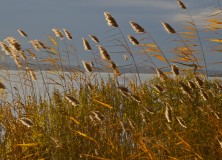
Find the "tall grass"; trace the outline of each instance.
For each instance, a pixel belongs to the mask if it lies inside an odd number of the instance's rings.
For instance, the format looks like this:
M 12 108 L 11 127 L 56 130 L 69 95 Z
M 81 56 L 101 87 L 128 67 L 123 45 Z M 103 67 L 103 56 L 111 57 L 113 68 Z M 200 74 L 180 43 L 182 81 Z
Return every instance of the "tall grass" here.
M 13 37 L 8 37 L 1 43 L 3 66 L 0 85 L 1 106 L 0 111 L 0 159 L 98 159 L 102 160 L 115 159 L 170 159 L 174 160 L 189 159 L 222 159 L 222 124 L 221 119 L 222 107 L 222 80 L 207 80 L 209 74 L 205 50 L 199 32 L 199 28 L 184 2 L 178 0 L 179 8 L 186 9 L 189 20 L 183 25 L 190 31 L 181 32 L 162 20 L 163 28 L 169 33 L 176 37 L 180 45 L 173 49 L 175 57 L 170 60 L 152 35 L 138 23 L 130 21 L 131 26 L 137 34 L 128 36 L 129 42 L 117 22 L 110 13 L 106 12 L 104 14 L 109 26 L 115 28 L 106 34 L 112 33 L 104 41 L 93 35 L 89 36 L 94 43 L 94 45 L 83 37 L 83 48 L 91 53 L 92 61 L 83 60 L 81 64 L 71 33 L 66 29 L 61 30 L 56 28 L 52 29 L 53 34 L 48 35 L 49 41 L 32 40 L 25 31 L 18 29 L 19 34 L 30 43 L 30 47 L 21 43 Z M 120 68 L 114 61 L 111 54 L 117 50 L 120 55 L 125 57 L 126 62 L 125 66 L 134 66 L 136 71 L 136 80 L 123 78 Z M 203 31 L 207 31 L 216 38 L 207 39 L 212 42 L 221 43 L 221 39 L 217 38 L 222 23 L 218 19 L 222 14 L 217 14 L 207 20 L 208 24 Z M 144 62 L 155 71 L 156 75 L 151 80 L 142 82 L 138 69 L 141 64 L 136 62 L 137 56 L 147 58 Z M 16 72 L 9 70 L 9 64 L 12 60 L 16 65 Z M 162 62 L 166 68 L 172 72 L 164 72 L 159 64 L 158 60 Z M 102 72 L 109 72 L 110 76 L 106 80 L 102 76 Z M 72 57 L 76 60 L 76 67 L 71 66 Z M 220 52 L 222 50 L 215 48 L 212 52 Z

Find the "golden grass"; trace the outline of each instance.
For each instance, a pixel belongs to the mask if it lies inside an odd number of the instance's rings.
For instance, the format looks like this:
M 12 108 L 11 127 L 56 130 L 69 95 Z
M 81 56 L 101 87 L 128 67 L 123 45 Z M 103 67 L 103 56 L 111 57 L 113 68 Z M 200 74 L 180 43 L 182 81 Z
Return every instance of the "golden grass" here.
M 110 13 L 105 11 L 104 15 L 109 26 L 114 28 L 115 33 L 109 37 L 109 46 L 103 39 L 99 40 L 95 35 L 88 35 L 96 45 L 91 45 L 84 37 L 82 40 L 84 49 L 92 52 L 93 60 L 89 61 L 83 60 L 82 63 L 85 71 L 80 65 L 78 53 L 72 40 L 72 34 L 66 29 L 60 30 L 53 27 L 54 36 L 48 36 L 49 41 L 31 40 L 27 39 L 33 48 L 27 48 L 13 37 L 7 37 L 0 45 L 4 54 L 2 54 L 5 70 L 1 76 L 0 89 L 0 159 L 99 159 L 103 160 L 120 159 L 172 159 L 176 160 L 185 159 L 220 159 L 222 155 L 222 121 L 222 80 L 208 81 L 207 66 L 205 62 L 203 48 L 195 23 L 188 23 L 193 20 L 191 14 L 189 19 L 184 26 L 190 31 L 178 32 L 168 24 L 162 21 L 163 28 L 173 36 L 177 34 L 176 40 L 181 44 L 173 49 L 174 59 L 167 58 L 165 54 L 149 32 L 134 21 L 130 21 L 131 26 L 139 38 L 129 35 L 128 40 L 134 45 L 130 46 L 116 21 Z M 125 79 L 120 70 L 121 65 L 116 63 L 112 58 L 112 49 L 116 49 L 112 43 L 122 47 L 125 51 L 117 53 L 127 60 L 124 65 L 134 65 L 130 63 L 132 59 L 137 73 L 135 80 Z M 149 80 L 142 83 L 137 66 L 142 65 L 134 60 L 134 56 L 146 56 L 148 65 L 156 72 L 156 76 Z M 209 32 L 217 31 L 222 28 L 219 20 L 210 18 L 210 25 L 206 27 Z M 15 62 L 17 68 L 16 79 L 10 73 L 9 66 L 9 57 Z M 95 72 L 94 62 L 99 71 L 109 71 L 111 75 L 108 80 L 104 80 L 100 72 Z M 219 38 L 210 38 L 211 43 L 222 43 Z M 183 9 L 187 10 L 185 3 L 178 0 L 179 6 Z M 17 30 L 23 38 L 27 38 L 27 34 L 22 30 Z M 70 66 L 73 57 L 76 61 L 77 67 Z M 164 72 L 162 68 L 172 69 L 170 73 Z M 51 68 L 43 68 L 45 63 Z M 53 86 L 53 94 L 48 90 Z M 156 62 L 161 61 L 163 66 Z M 85 70 L 91 73 L 86 75 Z M 194 51 L 194 47 L 199 48 Z M 138 78 L 141 83 L 137 83 Z M 37 81 L 41 78 L 42 82 Z

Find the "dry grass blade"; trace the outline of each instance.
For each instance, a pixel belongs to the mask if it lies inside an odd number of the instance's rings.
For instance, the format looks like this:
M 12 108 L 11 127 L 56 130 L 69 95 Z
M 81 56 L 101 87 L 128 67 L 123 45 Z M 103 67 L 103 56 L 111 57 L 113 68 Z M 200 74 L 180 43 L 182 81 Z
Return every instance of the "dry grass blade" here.
M 103 102 L 99 101 L 95 99 L 92 100 L 110 109 L 112 109 L 114 108 L 110 105 Z
M 169 24 L 162 21 L 161 21 L 163 28 L 170 34 L 175 34 L 176 32 Z
M 92 68 L 91 67 L 86 61 L 82 61 L 84 67 L 87 72 L 92 72 Z
M 74 106 L 78 106 L 80 104 L 78 100 L 72 96 L 66 95 L 65 98 Z
M 179 123 L 183 128 L 187 128 L 186 124 L 185 126 L 185 121 L 180 117 L 176 117 L 176 118 Z
M 172 120 L 172 115 L 171 111 L 167 105 L 165 111 L 165 116 L 166 118 L 168 123 L 170 123 Z
M 83 45 L 84 49 L 88 51 L 92 50 L 90 45 L 88 41 L 84 38 L 82 38 Z
M 114 27 L 118 27 L 118 25 L 116 21 L 109 12 L 104 12 L 104 15 L 106 19 L 108 26 Z
M 129 22 L 134 31 L 138 33 L 145 33 L 145 29 L 140 26 L 140 25 L 133 21 L 131 21 Z
M 140 44 L 138 40 L 134 37 L 130 35 L 128 35 L 128 38 L 133 45 L 139 45 Z

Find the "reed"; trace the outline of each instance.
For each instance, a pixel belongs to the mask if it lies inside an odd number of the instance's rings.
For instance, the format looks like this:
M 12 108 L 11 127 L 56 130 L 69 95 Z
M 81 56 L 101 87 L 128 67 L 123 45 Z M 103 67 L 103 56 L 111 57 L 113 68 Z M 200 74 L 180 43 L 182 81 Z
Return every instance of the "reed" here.
M 0 43 L 3 62 L 0 81 L 0 159 L 99 159 L 103 160 L 116 159 L 220 159 L 222 154 L 221 148 L 222 114 L 222 80 L 207 80 L 201 72 L 201 64 L 207 65 L 202 57 L 206 52 L 199 51 L 201 59 L 193 52 L 190 44 L 183 36 L 181 32 L 165 22 L 161 22 L 163 27 L 172 36 L 177 35 L 177 42 L 184 45 L 176 47 L 175 57 L 171 60 L 146 29 L 134 21 L 130 21 L 130 25 L 137 35 L 128 35 L 129 42 L 133 45 L 129 45 L 116 20 L 110 13 L 105 12 L 106 23 L 112 28 L 112 35 L 106 32 L 101 35 L 108 36 L 110 41 L 106 42 L 103 38 L 100 39 L 93 35 L 88 36 L 95 43 L 91 45 L 86 38 L 82 38 L 83 49 L 92 52 L 94 60 L 82 60 L 83 71 L 79 63 L 79 56 L 74 43 L 72 34 L 66 29 L 61 30 L 53 28 L 54 37 L 48 35 L 49 41 L 33 40 L 22 30 L 18 30 L 22 41 L 13 37 L 8 37 Z M 136 60 L 142 53 L 146 54 L 151 62 L 151 68 L 155 69 L 157 75 L 151 79 L 138 84 L 137 81 L 140 77 L 137 67 L 142 64 Z M 132 77 L 127 79 L 121 71 L 121 66 L 135 66 L 137 75 L 134 81 Z M 105 79 L 96 77 L 94 62 L 102 75 L 103 70 L 113 72 Z M 218 19 L 211 20 L 212 24 L 208 31 L 222 27 Z M 122 58 L 122 52 L 126 60 L 123 64 L 116 61 L 113 53 L 118 53 Z M 10 58 L 15 65 L 17 72 L 12 72 L 9 68 Z M 188 8 L 183 1 L 178 0 L 179 7 L 184 10 Z M 211 38 L 211 43 L 221 43 L 220 38 Z M 199 30 L 192 24 L 192 34 L 198 34 Z M 71 66 L 72 55 L 76 60 L 77 67 Z M 158 60 L 164 62 L 164 67 L 157 67 L 160 63 L 154 63 Z M 30 43 L 30 47 L 22 43 L 25 38 Z M 123 47 L 124 51 L 112 51 Z M 201 48 L 200 35 L 197 43 Z M 67 54 L 63 52 L 64 47 Z M 128 64 L 131 60 L 133 64 Z M 49 88 L 53 88 L 52 93 Z M 83 73 L 90 72 L 90 74 Z

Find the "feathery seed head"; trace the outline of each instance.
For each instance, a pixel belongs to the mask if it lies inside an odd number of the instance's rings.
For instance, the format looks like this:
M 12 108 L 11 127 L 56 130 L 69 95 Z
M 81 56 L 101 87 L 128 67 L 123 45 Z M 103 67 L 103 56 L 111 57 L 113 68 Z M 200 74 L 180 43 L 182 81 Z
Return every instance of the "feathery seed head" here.
M 195 84 L 191 81 L 188 81 L 188 84 L 190 88 L 195 89 L 196 88 Z
M 176 32 L 169 24 L 162 21 L 161 21 L 163 28 L 170 34 L 175 34 Z
M 62 33 L 59 29 L 53 28 L 52 31 L 54 32 L 55 36 L 61 38 L 62 39 L 63 38 L 63 34 Z
M 187 85 L 182 82 L 179 82 L 180 85 L 183 92 L 186 94 L 190 95 L 191 90 Z
M 140 44 L 138 40 L 134 37 L 130 35 L 128 35 L 128 38 L 133 45 L 139 45 Z
M 92 72 L 92 68 L 91 67 L 86 61 L 82 61 L 84 67 L 87 72 Z
M 17 30 L 19 34 L 23 37 L 28 37 L 28 36 L 23 30 L 19 29 Z
M 89 36 L 93 42 L 98 43 L 100 43 L 99 39 L 95 36 L 93 35 L 89 35 Z
M 198 76 L 195 76 L 195 80 L 196 84 L 198 87 L 202 87 L 204 83 Z
M 156 68 L 156 72 L 158 77 L 164 80 L 166 80 L 168 78 L 167 75 L 164 74 L 160 69 Z
M 92 50 L 90 45 L 88 41 L 84 38 L 82 38 L 83 45 L 84 49 L 88 51 L 91 50 Z
M 19 119 L 19 120 L 21 123 L 29 128 L 33 126 L 34 124 L 31 119 L 24 117 L 20 118 Z
M 71 103 L 74 107 L 79 105 L 80 104 L 78 100 L 75 98 L 71 96 L 67 95 L 65 97 L 69 102 L 70 103 Z
M 67 29 L 63 29 L 64 32 L 67 39 L 70 40 L 72 39 L 72 35 L 71 34 Z
M 104 12 L 104 15 L 106 19 L 108 26 L 114 27 L 118 27 L 118 25 L 116 21 L 109 12 Z
M 4 42 L 0 42 L 0 45 L 2 49 L 5 53 L 6 55 L 10 55 L 11 53 L 10 47 L 6 44 Z
M 3 41 L 6 41 L 9 45 L 9 47 L 15 51 L 20 51 L 21 50 L 21 46 L 18 42 L 14 37 L 8 37 Z
M 154 88 L 159 92 L 163 92 L 163 88 L 159 85 L 155 84 L 157 85 L 154 85 Z
M 145 33 L 144 27 L 143 29 L 140 25 L 133 21 L 131 21 L 129 22 L 134 31 L 138 33 Z
M 177 66 L 173 64 L 171 66 L 172 73 L 173 71 L 174 76 L 176 76 L 180 75 L 180 72 Z
M 98 48 L 102 59 L 109 61 L 111 60 L 110 56 L 106 50 L 105 49 L 105 48 L 100 45 L 98 45 Z
M 178 0 L 176 1 L 178 1 L 178 5 L 179 5 L 181 9 L 186 9 L 186 5 L 182 2 L 184 1 Z

